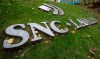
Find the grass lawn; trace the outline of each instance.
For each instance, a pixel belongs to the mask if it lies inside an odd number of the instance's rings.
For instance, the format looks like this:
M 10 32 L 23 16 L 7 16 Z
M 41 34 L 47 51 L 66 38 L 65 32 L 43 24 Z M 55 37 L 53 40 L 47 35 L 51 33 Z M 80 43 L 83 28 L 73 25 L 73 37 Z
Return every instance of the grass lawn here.
M 7 27 L 14 24 L 25 24 L 34 22 L 40 24 L 40 22 L 45 21 L 47 21 L 49 25 L 49 23 L 54 20 L 58 20 L 62 22 L 61 26 L 64 27 L 69 18 L 73 19 L 73 21 L 77 22 L 76 19 L 79 18 L 85 18 L 94 17 L 100 19 L 100 15 L 98 15 L 90 11 L 85 8 L 78 5 L 70 5 L 62 3 L 50 2 L 51 1 L 37 0 L 0 0 L 0 59 L 86 59 L 88 55 L 91 58 L 100 59 L 100 26 L 100 22 L 96 24 L 83 28 L 78 30 L 74 33 L 71 32 L 74 30 L 74 27 L 71 27 L 68 33 L 63 35 L 64 36 L 58 35 L 54 35 L 56 36 L 52 38 L 50 37 L 46 37 L 44 34 L 42 41 L 39 43 L 34 44 L 30 44 L 30 39 L 27 43 L 26 46 L 25 46 L 21 49 L 14 51 L 5 51 L 3 48 L 3 44 L 2 46 L 3 41 L 7 36 L 8 35 L 4 32 Z M 62 16 L 58 15 L 59 16 L 52 15 L 52 12 L 48 13 L 38 9 L 38 7 L 43 3 L 50 3 L 54 5 L 59 7 L 64 10 L 65 14 L 66 15 Z M 32 34 L 28 26 L 23 30 L 30 32 L 30 37 Z M 94 53 L 96 54 L 94 55 L 92 55 L 91 51 L 90 53 L 90 49 L 95 49 Z M 44 43 L 48 40 L 51 41 L 48 43 Z M 89 37 L 87 36 L 92 35 Z M 15 41 L 17 41 L 16 39 Z

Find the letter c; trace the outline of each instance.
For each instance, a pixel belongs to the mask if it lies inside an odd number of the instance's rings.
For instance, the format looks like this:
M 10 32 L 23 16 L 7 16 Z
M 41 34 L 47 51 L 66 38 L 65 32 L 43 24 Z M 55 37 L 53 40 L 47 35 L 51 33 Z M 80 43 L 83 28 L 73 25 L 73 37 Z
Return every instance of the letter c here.
M 64 29 L 66 30 L 61 30 L 56 27 L 55 24 L 56 23 L 62 23 L 59 21 L 52 21 L 50 24 L 51 29 L 52 29 L 56 32 L 62 34 L 68 32 L 68 28 Z

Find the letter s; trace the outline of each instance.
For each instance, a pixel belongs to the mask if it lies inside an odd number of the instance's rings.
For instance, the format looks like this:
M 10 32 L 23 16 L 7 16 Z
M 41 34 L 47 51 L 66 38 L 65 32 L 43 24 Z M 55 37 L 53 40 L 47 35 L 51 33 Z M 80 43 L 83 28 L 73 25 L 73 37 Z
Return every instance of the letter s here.
M 14 24 L 16 25 L 9 26 L 6 30 L 6 34 L 14 36 L 18 36 L 22 38 L 23 40 L 20 42 L 16 44 L 12 44 L 8 43 L 7 39 L 4 40 L 3 45 L 4 48 L 13 48 L 21 46 L 26 43 L 29 38 L 29 36 L 28 32 L 27 32 L 23 30 L 20 30 L 16 29 L 18 30 L 14 29 L 14 27 L 19 26 L 23 28 L 25 28 L 25 25 L 23 24 Z

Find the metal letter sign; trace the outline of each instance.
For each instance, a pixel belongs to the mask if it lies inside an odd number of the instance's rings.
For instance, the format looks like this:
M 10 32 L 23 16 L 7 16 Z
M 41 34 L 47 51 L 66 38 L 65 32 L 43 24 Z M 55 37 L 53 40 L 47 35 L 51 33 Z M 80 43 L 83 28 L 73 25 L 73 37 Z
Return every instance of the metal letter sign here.
M 19 26 L 21 26 L 19 27 L 25 28 L 25 25 L 23 24 L 17 24 L 10 26 L 6 29 L 6 33 L 9 35 L 22 37 L 20 38 L 24 39 L 19 43 L 15 44 L 12 44 L 8 43 L 7 39 L 4 40 L 3 47 L 6 48 L 13 48 L 21 46 L 26 43 L 29 38 L 29 36 L 28 32 L 27 32 L 23 30 L 17 30 L 13 28 Z
M 39 5 L 39 9 L 49 12 L 50 12 L 51 9 L 55 9 L 54 10 L 53 14 L 56 15 L 61 14 L 59 15 L 64 15 L 64 11 L 58 7 L 51 4 L 44 4 L 40 6 Z
M 86 26 L 91 25 L 98 22 L 98 20 L 94 18 L 89 18 L 88 20 L 83 18 L 84 19 L 77 19 L 80 24 L 79 25 L 74 22 L 73 20 L 69 19 L 70 22 L 76 26 L 75 30 L 76 29 L 81 28 Z
M 67 28 L 64 30 L 59 30 L 55 25 L 55 23 L 62 23 L 59 21 L 53 21 L 50 23 L 50 27 L 55 31 L 58 33 L 62 34 L 68 32 L 68 28 Z
M 41 31 L 46 34 L 52 37 L 54 37 L 54 34 L 51 30 L 51 29 L 59 34 L 63 34 L 68 32 L 69 30 L 66 26 L 65 29 L 61 29 L 56 26 L 56 23 L 60 23 L 59 24 L 62 22 L 58 21 L 52 21 L 50 24 L 50 28 L 47 24 L 47 22 L 40 22 L 42 23 L 46 26 L 44 27 L 36 23 L 30 23 L 26 24 L 29 25 L 33 35 L 34 36 L 31 40 L 31 42 L 37 41 L 42 39 L 43 38 L 38 35 L 37 36 L 37 32 L 36 29 Z M 23 45 L 28 41 L 29 37 L 29 33 L 24 30 L 18 29 L 14 29 L 19 26 L 19 27 L 24 28 L 25 28 L 25 25 L 23 24 L 14 24 L 16 25 L 12 25 L 6 28 L 8 29 L 5 30 L 6 34 L 7 34 L 14 37 L 21 37 L 22 39 L 19 43 L 13 44 L 12 45 L 9 41 L 8 43 L 8 39 L 5 39 L 3 43 L 3 47 L 6 48 L 15 48 L 19 47 Z M 87 26 L 98 22 L 97 19 L 93 18 L 91 18 L 87 19 L 89 20 L 85 19 L 81 18 L 83 19 L 77 19 L 77 20 L 79 23 L 79 25 L 76 23 L 71 19 L 69 19 L 70 23 L 66 23 L 67 26 L 71 26 L 72 24 L 77 27 L 75 29 L 81 28 Z M 53 13 L 55 15 L 59 15 L 57 14 L 62 15 L 64 15 L 64 11 L 58 7 L 51 4 L 44 4 L 40 6 L 39 5 L 39 9 L 49 12 L 50 12 L 52 8 L 54 10 Z
M 35 32 L 35 28 L 51 36 L 55 36 L 54 35 L 46 23 L 48 22 L 40 22 L 43 23 L 46 27 L 46 28 L 35 23 L 28 23 L 28 25 L 30 25 L 32 32 L 34 36 L 34 40 L 33 38 L 32 41 L 40 40 L 40 37 L 37 36 Z
M 29 25 L 33 34 L 34 38 L 33 37 L 31 41 L 33 42 L 41 39 L 42 39 L 42 38 L 38 36 L 36 30 L 35 29 L 39 30 L 46 34 L 50 36 L 54 36 L 54 34 L 51 30 L 51 29 L 56 32 L 60 34 L 63 34 L 68 32 L 68 28 L 66 26 L 65 29 L 61 30 L 58 28 L 57 29 L 56 23 L 60 23 L 59 24 L 62 22 L 58 21 L 52 21 L 50 24 L 50 28 L 47 24 L 47 22 L 40 22 L 42 23 L 46 26 L 44 27 L 36 23 L 30 23 L 26 24 Z M 23 24 L 16 24 L 14 25 L 9 26 L 6 30 L 6 34 L 13 36 L 17 36 L 18 38 L 18 36 L 22 38 L 22 41 L 16 44 L 12 44 L 7 41 L 7 39 L 4 40 L 3 45 L 4 48 L 15 48 L 23 45 L 28 41 L 29 37 L 29 33 L 23 30 L 17 29 L 14 28 L 19 26 L 21 26 L 19 27 L 25 28 L 25 25 Z M 69 21 L 77 27 L 75 29 L 81 28 L 87 26 L 98 22 L 96 19 L 92 18 L 88 19 L 90 20 L 84 19 L 77 19 L 80 24 L 79 25 L 74 22 L 74 21 L 70 19 Z M 71 24 L 70 23 L 66 23 L 66 25 L 71 26 Z
M 48 12 L 52 9 L 46 6 L 43 5 L 39 7 L 39 8 Z

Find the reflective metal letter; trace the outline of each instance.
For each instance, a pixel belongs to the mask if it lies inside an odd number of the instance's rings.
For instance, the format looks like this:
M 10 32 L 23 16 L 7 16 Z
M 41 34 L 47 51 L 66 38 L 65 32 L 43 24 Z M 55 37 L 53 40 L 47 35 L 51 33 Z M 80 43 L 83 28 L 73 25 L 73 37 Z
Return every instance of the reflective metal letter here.
M 66 30 L 61 30 L 56 27 L 55 24 L 56 23 L 62 23 L 59 21 L 53 21 L 50 23 L 50 27 L 55 31 L 58 33 L 62 33 L 61 34 L 68 32 L 68 28 L 64 29 Z
M 34 40 L 33 38 L 32 41 L 40 40 L 40 37 L 37 36 L 35 32 L 35 28 L 51 36 L 55 36 L 54 35 L 46 23 L 48 22 L 40 22 L 43 23 L 46 27 L 46 28 L 35 23 L 28 23 L 28 25 L 30 25 L 32 32 L 34 36 Z
M 39 8 L 45 11 L 49 12 L 51 9 L 51 7 L 54 11 L 53 14 L 56 15 L 60 14 L 58 15 L 64 15 L 64 11 L 58 7 L 51 4 L 44 4 L 40 6 L 39 7 Z
M 17 26 L 21 26 L 19 27 L 25 28 L 25 25 L 23 24 L 16 24 L 11 26 L 10 26 L 6 29 L 6 33 L 9 35 L 22 37 L 23 40 L 19 43 L 15 44 L 12 44 L 8 43 L 7 39 L 4 40 L 3 45 L 4 48 L 13 48 L 21 46 L 26 43 L 29 38 L 29 36 L 28 32 L 27 32 L 23 30 L 19 30 L 13 29 Z
M 81 26 L 75 23 L 73 20 L 69 19 L 69 20 L 72 24 L 76 26 L 75 30 L 82 27 L 84 26 Z

